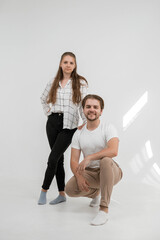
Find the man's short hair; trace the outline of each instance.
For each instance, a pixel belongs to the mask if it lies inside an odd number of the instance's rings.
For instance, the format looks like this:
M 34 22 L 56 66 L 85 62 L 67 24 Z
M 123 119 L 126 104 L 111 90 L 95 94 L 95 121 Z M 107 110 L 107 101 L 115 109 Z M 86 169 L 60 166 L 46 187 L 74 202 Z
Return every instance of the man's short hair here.
M 104 101 L 100 96 L 93 94 L 89 94 L 85 96 L 82 101 L 82 105 L 83 109 L 84 109 L 86 102 L 88 99 L 95 99 L 99 101 L 100 103 L 101 110 L 105 109 L 104 108 Z

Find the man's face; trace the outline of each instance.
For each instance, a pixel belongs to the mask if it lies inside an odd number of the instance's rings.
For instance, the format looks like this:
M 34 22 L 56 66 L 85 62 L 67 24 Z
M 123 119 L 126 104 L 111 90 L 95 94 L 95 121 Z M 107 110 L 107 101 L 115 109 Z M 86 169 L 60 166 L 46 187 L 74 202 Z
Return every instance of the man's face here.
M 99 118 L 101 115 L 102 111 L 100 106 L 100 102 L 98 100 L 94 99 L 87 99 L 87 101 L 86 102 L 83 110 L 86 118 L 88 118 L 86 119 L 90 121 L 94 121 L 98 119 L 99 119 Z

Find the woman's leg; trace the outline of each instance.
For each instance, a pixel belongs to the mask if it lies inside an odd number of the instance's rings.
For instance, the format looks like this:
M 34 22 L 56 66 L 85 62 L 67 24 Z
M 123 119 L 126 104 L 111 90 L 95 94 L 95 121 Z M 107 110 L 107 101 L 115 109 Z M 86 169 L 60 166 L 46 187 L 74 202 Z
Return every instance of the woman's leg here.
M 53 146 L 55 142 L 59 132 L 60 132 L 61 129 L 62 131 L 63 125 L 63 116 L 58 116 L 57 114 L 53 114 L 49 116 L 46 124 L 46 131 L 50 147 L 52 149 Z M 42 189 L 38 202 L 38 204 L 45 204 L 46 202 L 46 197 L 47 189 L 43 189 L 43 186 Z
M 54 114 L 52 115 L 50 115 L 47 121 L 46 126 L 46 131 L 49 144 L 51 149 L 52 149 L 53 146 L 55 142 L 59 132 L 62 130 L 63 126 L 63 120 L 61 126 L 58 124 L 58 120 Z
M 64 153 L 61 158 L 59 160 L 57 167 L 56 175 L 56 179 L 58 187 L 59 192 L 64 192 L 65 180 L 64 182 L 65 177 L 64 164 Z M 53 147 L 59 132 L 61 132 L 59 131 L 63 129 L 58 129 L 56 128 L 55 127 L 54 123 L 51 122 L 49 125 L 49 120 L 46 127 L 46 130 L 49 143 L 51 149 L 51 151 Z M 64 126 L 62 125 L 61 125 L 61 128 Z
M 65 182 L 65 178 L 64 163 L 64 153 L 61 158 L 59 160 L 57 165 L 56 178 L 58 189 L 60 193 L 60 194 L 64 195 L 66 195 L 62 193 L 64 193 Z
M 48 190 L 53 179 L 55 174 L 56 174 L 57 170 L 58 163 L 60 159 L 63 155 L 63 154 L 66 150 L 70 144 L 71 142 L 72 137 L 76 129 L 71 129 L 73 130 L 67 129 L 63 129 L 58 135 L 55 142 L 53 147 L 49 156 L 47 169 L 46 170 L 44 181 L 42 187 L 43 189 Z M 59 174 L 58 178 L 64 177 Z
M 59 160 L 57 165 L 56 178 L 57 183 L 58 187 L 59 193 L 58 197 L 51 201 L 50 204 L 53 205 L 58 204 L 62 202 L 65 202 L 66 200 L 65 191 L 64 193 L 65 182 L 65 178 L 64 163 L 64 153 L 61 158 Z M 69 130 L 73 132 L 75 131 L 73 130 Z

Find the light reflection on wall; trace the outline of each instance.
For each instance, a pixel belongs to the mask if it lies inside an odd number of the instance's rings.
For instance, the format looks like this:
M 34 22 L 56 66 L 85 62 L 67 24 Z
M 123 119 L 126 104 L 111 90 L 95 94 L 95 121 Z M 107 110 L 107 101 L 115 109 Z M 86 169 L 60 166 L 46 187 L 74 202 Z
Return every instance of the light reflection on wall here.
M 141 97 L 123 117 L 123 129 L 124 131 L 129 127 L 131 123 L 135 120 L 142 109 L 146 104 L 148 101 L 148 91 L 146 91 Z
M 142 182 L 146 183 L 147 184 L 155 187 L 159 189 L 160 189 L 160 169 L 158 165 L 156 164 L 158 163 L 154 163 L 154 165 L 153 163 L 150 169 L 150 174 L 145 174 L 147 175 L 143 178 Z M 145 144 L 146 154 L 147 152 L 148 159 L 152 159 L 153 162 L 153 154 L 150 141 L 148 140 Z
M 159 189 L 160 189 L 160 168 L 156 162 L 154 162 L 153 154 L 150 141 L 149 139 L 144 145 L 144 146 L 141 151 L 141 153 L 137 153 L 132 159 L 130 163 L 130 168 L 131 166 L 132 172 L 136 175 L 136 179 L 137 179 L 148 185 L 153 186 Z
M 143 167 L 143 164 L 141 158 L 139 154 L 136 154 L 132 159 L 130 164 L 132 171 L 136 174 L 138 174 Z
M 144 177 L 142 182 L 151 186 L 158 188 L 160 191 L 160 169 L 158 165 L 156 164 L 158 163 L 154 163 L 151 168 L 150 170 L 150 174 L 148 174 Z
M 132 171 L 136 176 L 135 180 L 137 180 L 144 183 L 157 188 L 160 189 L 160 168 L 156 162 L 155 162 L 153 153 L 150 140 L 147 140 L 141 149 L 141 151 L 134 156 L 131 160 L 129 164 Z M 135 120 L 145 105 L 147 104 L 148 100 L 148 91 L 146 91 L 140 98 L 130 109 L 123 117 L 123 131 L 125 131 Z
M 145 144 L 147 154 L 149 159 L 153 157 L 153 154 L 150 141 L 148 140 Z
M 147 142 L 146 140 L 145 147 L 142 148 L 141 153 L 142 154 L 139 154 L 137 153 L 132 159 L 130 164 L 132 171 L 136 174 L 145 166 L 143 165 L 147 163 L 144 163 L 144 161 L 146 162 L 153 157 L 153 154 L 150 141 L 148 140 Z M 142 158 L 141 156 L 142 155 Z
M 158 174 L 160 175 L 160 167 L 156 164 L 158 163 L 154 163 L 153 166 L 153 167 Z

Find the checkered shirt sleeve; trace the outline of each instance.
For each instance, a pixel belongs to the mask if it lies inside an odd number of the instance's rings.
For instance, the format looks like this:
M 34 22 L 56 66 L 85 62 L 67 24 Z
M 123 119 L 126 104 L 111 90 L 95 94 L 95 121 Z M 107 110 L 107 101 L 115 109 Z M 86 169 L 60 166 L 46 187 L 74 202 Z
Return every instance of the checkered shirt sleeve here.
M 40 97 L 41 101 L 41 102 L 45 115 L 48 115 L 46 116 L 50 115 L 50 112 L 51 108 L 50 104 L 47 103 L 47 101 L 48 95 L 52 85 L 52 82 L 49 82 L 46 87 L 43 93 L 42 94 L 41 99 Z

